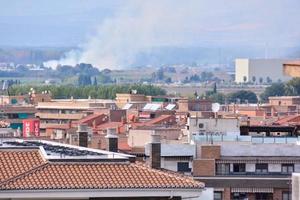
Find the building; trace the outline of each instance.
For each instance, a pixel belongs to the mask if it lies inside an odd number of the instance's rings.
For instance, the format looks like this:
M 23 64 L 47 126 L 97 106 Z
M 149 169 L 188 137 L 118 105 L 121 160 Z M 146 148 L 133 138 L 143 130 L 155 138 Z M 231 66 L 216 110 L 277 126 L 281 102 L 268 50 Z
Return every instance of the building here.
M 296 61 L 295 61 L 283 63 L 283 68 L 284 74 L 292 77 L 300 77 L 300 60 Z
M 94 112 L 94 110 L 109 109 L 114 109 L 116 108 L 115 104 L 113 100 L 97 99 L 70 99 L 66 100 L 52 100 L 49 102 L 39 102 L 36 107 L 37 111 L 36 115 L 40 120 L 40 125 L 41 133 L 45 133 L 48 126 L 58 125 L 58 126 L 62 125 L 65 126 L 69 124 L 74 121 L 78 121 L 89 114 Z
M 192 169 L 193 160 L 195 156 L 196 151 L 195 145 L 185 144 L 161 144 L 161 168 L 181 173 L 189 175 L 191 175 Z M 145 147 L 145 151 L 146 161 L 149 159 L 150 155 L 150 146 L 148 143 Z
M 220 117 L 214 118 L 203 118 L 195 116 L 192 116 L 188 118 L 186 129 L 189 139 L 190 137 L 191 139 L 193 135 L 211 135 L 209 134 L 218 135 L 239 135 L 240 131 L 240 122 L 241 122 L 237 117 L 225 118 L 218 118 Z
M 135 163 L 129 155 L 92 149 L 57 143 L 42 141 L 8 140 L 3 142 L 0 148 L 0 165 L 4 167 L 0 167 L 0 199 L 89 199 L 98 200 L 103 199 L 113 200 L 120 199 L 136 199 L 157 200 L 172 199 L 179 200 L 183 199 L 206 200 L 212 200 L 212 194 L 211 190 L 207 190 L 202 182 L 193 180 L 192 178 L 161 170 L 141 164 Z
M 11 128 L 16 129 L 20 129 L 22 132 L 23 126 L 23 121 L 24 119 L 28 119 L 35 118 L 35 114 L 37 111 L 34 106 L 30 105 L 6 105 L 4 106 L 0 106 L 0 119 L 7 122 Z
M 222 136 L 215 136 L 211 139 L 204 136 L 200 137 L 196 138 L 197 152 L 193 164 L 193 175 L 195 179 L 205 182 L 206 186 L 214 188 L 215 199 L 220 199 L 227 200 L 231 199 L 235 200 L 243 199 L 286 200 L 290 200 L 292 187 L 291 176 L 292 172 L 300 172 L 300 147 L 298 137 L 265 137 L 239 136 L 235 138 Z
M 263 83 L 267 83 L 281 81 L 287 81 L 291 79 L 292 78 L 284 74 L 283 69 L 283 64 L 287 62 L 288 62 L 288 60 L 280 59 L 236 59 L 235 62 L 235 82 L 238 83 L 253 82 L 254 78 L 255 79 L 254 83 L 260 83 L 261 79 Z

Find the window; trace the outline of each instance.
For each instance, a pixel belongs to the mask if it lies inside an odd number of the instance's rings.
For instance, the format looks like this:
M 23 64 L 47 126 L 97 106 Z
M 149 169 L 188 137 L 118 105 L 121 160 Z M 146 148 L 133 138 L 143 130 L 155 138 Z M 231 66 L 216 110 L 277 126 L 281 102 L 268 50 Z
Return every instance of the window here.
M 264 163 L 259 163 L 261 164 L 256 164 L 256 173 L 268 173 L 268 164 Z
M 255 193 L 255 199 L 258 200 L 264 200 L 271 199 L 273 198 L 269 198 L 269 193 Z
M 215 191 L 214 194 L 214 200 L 222 200 L 222 192 L 219 191 Z
M 228 164 L 223 163 L 221 164 L 216 164 L 216 174 L 219 175 L 225 175 L 230 173 L 230 165 Z
M 177 165 L 177 171 L 180 172 L 191 172 L 191 168 L 189 168 L 189 162 L 178 162 Z
M 294 164 L 282 164 L 282 173 L 289 174 L 290 174 L 294 172 Z
M 285 191 L 283 192 L 282 193 L 282 200 L 291 200 L 292 198 L 291 192 Z
M 236 173 L 245 173 L 246 171 L 245 163 L 234 163 L 233 166 L 233 172 Z
M 247 199 L 247 197 L 246 193 L 233 193 L 232 195 L 232 199 L 235 200 L 242 200 Z

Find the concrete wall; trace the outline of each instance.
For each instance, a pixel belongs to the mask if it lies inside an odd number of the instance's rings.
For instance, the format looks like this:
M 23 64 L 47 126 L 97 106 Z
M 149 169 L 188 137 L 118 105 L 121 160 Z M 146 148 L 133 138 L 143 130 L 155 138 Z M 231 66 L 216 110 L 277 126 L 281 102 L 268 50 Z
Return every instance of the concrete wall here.
M 280 59 L 236 59 L 235 65 L 236 73 L 235 81 L 238 83 L 242 83 L 244 82 L 243 77 L 246 76 L 247 78 L 247 82 L 252 82 L 252 77 L 254 76 L 256 77 L 256 81 L 258 84 L 260 76 L 262 79 L 263 77 L 263 82 L 266 82 L 268 76 L 269 77 L 271 78 L 273 82 L 277 82 L 280 78 L 281 81 L 286 81 L 291 79 L 292 78 L 284 74 L 283 69 L 283 63 L 284 63 L 290 60 Z
M 128 145 L 131 147 L 143 147 L 148 143 L 151 141 L 151 136 L 152 130 L 146 130 L 132 129 L 129 131 L 128 140 Z M 181 131 L 176 129 L 163 129 L 159 130 L 155 130 L 156 133 L 161 135 L 161 139 L 171 140 L 175 140 L 178 139 L 178 138 L 181 133 Z
M 222 142 L 224 143 L 220 143 L 221 147 L 221 156 L 252 156 L 250 157 L 257 156 L 300 156 L 300 145 L 294 144 L 254 144 L 238 142 Z
M 239 127 L 239 120 L 235 118 L 221 118 L 217 119 L 209 118 L 200 118 L 196 119 L 195 117 L 190 117 L 189 119 L 188 117 L 189 132 L 193 134 L 193 133 L 206 132 L 213 132 L 232 133 L 238 133 L 240 132 Z M 199 128 L 199 124 L 203 124 L 203 128 Z
M 244 75 L 247 79 L 246 82 L 249 81 L 249 59 L 236 59 L 235 62 L 235 82 L 239 83 L 243 83 L 244 81 L 244 77 L 243 79 Z

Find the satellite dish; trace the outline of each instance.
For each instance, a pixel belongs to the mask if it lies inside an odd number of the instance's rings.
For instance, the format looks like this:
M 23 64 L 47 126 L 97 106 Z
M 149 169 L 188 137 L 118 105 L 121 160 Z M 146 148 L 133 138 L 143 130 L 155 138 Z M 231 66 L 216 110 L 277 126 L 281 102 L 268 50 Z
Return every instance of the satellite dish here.
M 220 110 L 220 104 L 218 103 L 213 103 L 212 106 L 212 111 L 216 113 L 217 112 Z

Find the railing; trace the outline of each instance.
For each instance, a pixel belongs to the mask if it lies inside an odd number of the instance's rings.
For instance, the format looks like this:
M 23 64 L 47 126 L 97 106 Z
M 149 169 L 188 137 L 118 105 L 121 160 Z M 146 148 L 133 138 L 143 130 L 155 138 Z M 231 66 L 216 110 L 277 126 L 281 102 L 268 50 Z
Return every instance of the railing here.
M 216 176 L 237 176 L 235 177 L 244 176 L 259 176 L 261 177 L 266 176 L 270 177 L 268 176 L 275 176 L 286 177 L 291 176 L 291 173 L 277 172 L 234 172 L 224 173 L 220 173 L 216 172 Z
M 255 144 L 264 144 L 262 143 L 269 144 L 281 144 L 279 143 L 286 144 L 294 144 L 298 142 L 300 142 L 300 137 L 287 137 L 281 136 L 275 137 L 271 137 L 251 136 L 240 136 L 220 135 L 212 135 L 206 134 L 208 135 L 194 135 L 192 139 L 196 142 L 204 143 L 221 142 L 247 142 Z

